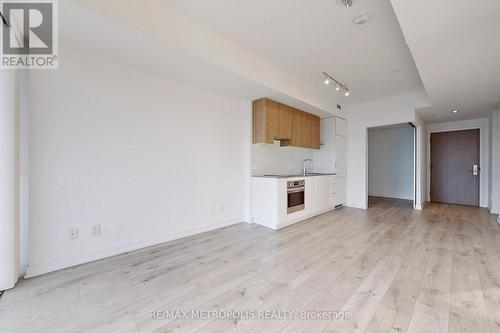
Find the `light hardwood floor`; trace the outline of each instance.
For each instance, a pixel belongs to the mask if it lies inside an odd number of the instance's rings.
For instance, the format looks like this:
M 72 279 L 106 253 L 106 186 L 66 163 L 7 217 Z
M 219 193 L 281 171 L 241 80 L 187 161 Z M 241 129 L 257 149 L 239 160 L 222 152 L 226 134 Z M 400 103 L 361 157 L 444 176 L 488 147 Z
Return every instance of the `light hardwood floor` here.
M 397 206 L 403 208 L 412 208 L 413 206 L 413 201 L 411 200 L 399 199 L 394 199 L 381 197 L 373 196 L 369 196 L 368 205 L 370 207 L 392 207 Z
M 344 208 L 311 219 L 276 232 L 257 225 L 240 224 L 23 281 L 15 288 L 6 292 L 0 300 L 0 332 L 500 332 L 500 229 L 494 217 L 482 209 L 444 205 L 430 205 L 422 212 L 380 201 L 367 211 Z M 350 311 L 351 320 L 304 320 L 287 318 L 276 320 L 227 319 L 223 320 L 151 320 L 151 312 L 177 309 L 209 311 L 279 310 L 284 311 Z

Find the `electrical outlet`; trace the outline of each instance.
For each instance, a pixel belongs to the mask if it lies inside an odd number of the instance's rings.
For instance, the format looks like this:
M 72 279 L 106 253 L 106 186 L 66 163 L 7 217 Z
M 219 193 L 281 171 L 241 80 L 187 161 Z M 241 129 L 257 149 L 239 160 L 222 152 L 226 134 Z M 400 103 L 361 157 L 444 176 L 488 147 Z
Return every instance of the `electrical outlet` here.
M 100 235 L 101 231 L 101 227 L 100 224 L 96 224 L 98 225 L 92 225 L 92 227 L 91 232 L 92 236 L 96 236 Z
M 77 240 L 78 238 L 78 228 L 72 228 L 70 231 L 70 240 Z

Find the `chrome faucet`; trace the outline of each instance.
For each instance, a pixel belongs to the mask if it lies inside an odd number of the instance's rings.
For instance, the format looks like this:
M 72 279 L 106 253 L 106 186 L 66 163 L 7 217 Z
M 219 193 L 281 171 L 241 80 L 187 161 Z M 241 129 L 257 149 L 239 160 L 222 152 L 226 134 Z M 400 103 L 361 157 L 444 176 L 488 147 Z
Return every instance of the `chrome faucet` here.
M 303 162 L 303 175 L 306 175 L 307 174 L 307 170 L 306 165 L 307 167 L 307 161 L 313 162 L 312 159 L 304 159 Z

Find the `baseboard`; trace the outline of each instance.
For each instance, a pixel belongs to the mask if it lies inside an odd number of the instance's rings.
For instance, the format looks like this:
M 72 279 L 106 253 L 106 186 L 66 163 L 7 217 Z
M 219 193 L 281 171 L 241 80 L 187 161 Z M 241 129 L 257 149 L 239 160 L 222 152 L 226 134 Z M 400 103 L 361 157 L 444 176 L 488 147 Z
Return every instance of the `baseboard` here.
M 267 228 L 273 229 L 274 230 L 278 230 L 278 227 L 275 225 L 276 224 L 269 221 L 267 221 L 255 218 L 252 218 L 252 223 L 258 224 Z
M 242 223 L 242 219 L 235 219 L 219 223 L 211 224 L 195 228 L 187 229 L 182 231 L 164 235 L 157 237 L 118 245 L 105 249 L 80 255 L 51 261 L 32 265 L 29 264 L 24 278 L 29 278 L 82 264 L 110 257 L 132 251 L 141 249 L 174 240 L 217 229 L 240 223 Z
M 420 205 L 416 205 L 415 208 L 417 210 L 423 210 L 426 206 L 428 203 L 426 200 L 425 202 L 424 202 Z
M 354 203 L 346 202 L 348 203 L 344 204 L 344 207 L 360 209 L 366 210 L 369 208 L 365 205 L 359 205 Z
M 489 210 L 490 213 L 493 214 L 500 214 L 500 208 L 494 207 L 490 207 Z

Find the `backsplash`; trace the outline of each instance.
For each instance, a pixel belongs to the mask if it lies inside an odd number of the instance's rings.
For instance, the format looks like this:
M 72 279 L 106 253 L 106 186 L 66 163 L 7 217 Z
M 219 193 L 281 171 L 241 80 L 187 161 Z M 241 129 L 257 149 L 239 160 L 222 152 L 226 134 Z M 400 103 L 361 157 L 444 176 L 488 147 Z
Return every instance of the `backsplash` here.
M 252 169 L 253 175 L 276 174 L 291 174 L 302 173 L 303 169 L 303 159 L 312 159 L 313 155 L 313 150 L 304 148 L 292 147 L 280 147 L 279 141 L 275 141 L 274 144 L 252 144 Z M 308 162 L 308 170 L 312 170 L 313 168 L 312 162 Z

